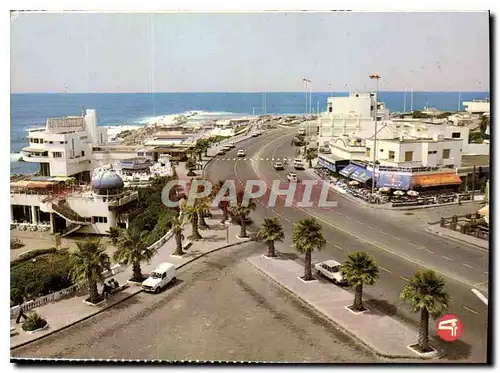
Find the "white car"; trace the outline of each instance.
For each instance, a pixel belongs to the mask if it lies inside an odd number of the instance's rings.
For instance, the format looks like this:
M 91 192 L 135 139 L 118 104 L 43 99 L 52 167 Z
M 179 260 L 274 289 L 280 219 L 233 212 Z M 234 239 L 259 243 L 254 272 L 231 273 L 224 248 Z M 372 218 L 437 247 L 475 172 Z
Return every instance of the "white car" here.
M 217 155 L 225 155 L 226 153 L 226 151 L 225 150 L 221 148 L 221 150 L 220 148 L 217 152 Z
M 277 170 L 283 170 L 284 168 L 283 163 L 278 161 L 279 162 L 275 162 L 274 165 L 274 169 Z
M 240 157 L 244 157 L 246 154 L 245 150 L 241 149 L 239 149 L 237 153 L 237 156 Z
M 333 281 L 334 284 L 341 285 L 347 285 L 347 281 L 343 277 L 341 271 L 341 263 L 334 260 L 328 260 L 315 264 L 315 268 L 318 273 L 329 279 Z
M 297 174 L 292 172 L 291 172 L 286 175 L 287 179 L 291 182 L 296 182 L 298 181 L 297 176 Z
M 174 264 L 168 263 L 163 263 L 158 266 L 142 284 L 141 286 L 144 291 L 157 293 L 171 282 L 175 281 L 176 268 Z
M 293 163 L 294 164 L 294 168 L 297 170 L 304 170 L 305 168 L 303 163 L 301 159 L 295 159 Z
M 235 146 L 234 142 L 229 142 L 227 146 L 231 148 L 235 148 Z

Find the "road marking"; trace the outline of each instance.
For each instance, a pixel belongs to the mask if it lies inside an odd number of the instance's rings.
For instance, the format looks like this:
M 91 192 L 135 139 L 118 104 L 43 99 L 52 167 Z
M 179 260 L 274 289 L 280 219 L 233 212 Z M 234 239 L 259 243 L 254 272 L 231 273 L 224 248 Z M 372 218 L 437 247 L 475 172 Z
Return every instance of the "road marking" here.
M 350 217 L 346 216 L 345 217 L 346 219 L 351 220 L 352 220 Z
M 465 263 L 461 263 L 461 265 L 471 269 L 475 268 L 473 267 L 472 266 Z
M 378 266 L 378 268 L 388 273 L 393 273 L 391 271 L 380 266 Z
M 479 286 L 479 285 L 487 283 L 489 281 L 482 281 L 484 282 L 480 282 L 473 285 L 475 287 Z
M 357 223 L 363 225 L 364 223 L 357 220 L 356 221 Z
M 289 222 L 291 222 L 291 220 L 286 217 L 284 217 L 285 220 Z
M 335 244 L 334 243 L 334 247 L 335 247 L 340 250 L 343 250 L 343 248 Z
M 474 314 L 478 315 L 479 313 L 472 309 L 466 306 L 463 306 L 464 309 Z
M 266 158 L 266 161 L 269 161 L 269 158 Z
M 488 275 L 488 272 L 484 272 L 485 275 Z
M 371 226 L 368 226 L 369 229 L 375 230 L 375 228 Z
M 390 235 L 382 231 L 378 231 L 381 233 L 387 236 L 392 237 Z
M 401 238 L 394 236 L 393 238 L 399 241 L 401 241 Z
M 434 252 L 426 248 L 424 250 L 427 252 L 431 253 L 429 254 L 434 254 Z
M 398 276 L 405 281 L 409 282 L 411 281 L 407 278 L 403 276 Z
M 236 158 L 231 159 L 234 161 L 238 159 Z
M 483 294 L 476 289 L 471 289 L 471 290 L 481 301 L 487 305 L 488 305 L 488 298 Z
M 272 161 L 275 161 L 275 158 L 271 158 Z
M 417 247 L 419 246 L 415 244 L 410 242 L 409 244 L 415 247 Z
M 264 161 L 264 158 L 260 158 L 261 161 Z
M 441 256 L 444 258 L 450 261 L 454 261 L 455 260 L 446 256 Z

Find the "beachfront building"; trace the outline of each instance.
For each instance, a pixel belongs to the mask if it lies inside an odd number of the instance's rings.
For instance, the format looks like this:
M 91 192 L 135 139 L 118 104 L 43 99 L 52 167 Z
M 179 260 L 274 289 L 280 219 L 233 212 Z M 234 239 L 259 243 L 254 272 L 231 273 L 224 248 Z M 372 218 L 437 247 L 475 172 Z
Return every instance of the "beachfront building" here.
M 373 135 L 376 117 L 380 125 L 382 125 L 389 120 L 389 111 L 382 102 L 377 102 L 376 94 L 372 92 L 351 92 L 348 97 L 328 97 L 327 111 L 318 117 L 317 124 L 319 128 L 318 139 L 319 146 L 328 145 L 331 139 L 344 136 L 354 132 L 362 132 L 370 129 Z
M 161 131 L 152 135 L 152 137 L 144 142 L 144 146 L 148 149 L 148 152 L 152 154 L 155 161 L 156 161 L 162 153 L 171 156 L 171 160 L 180 161 L 187 159 L 188 152 L 195 147 L 197 139 L 201 136 L 194 133 L 184 133 L 181 131 Z
M 77 185 L 74 178 L 49 177 L 40 177 L 11 183 L 11 227 L 16 229 L 37 231 L 48 231 L 65 236 L 74 232 L 89 234 L 106 235 L 111 227 L 128 227 L 128 212 L 135 207 L 139 192 L 124 189 L 124 183 L 120 176 L 111 170 L 93 173 L 91 184 L 87 186 Z
M 23 160 L 32 163 L 40 163 L 40 176 L 63 177 L 72 177 L 82 181 L 89 181 L 92 168 L 92 147 L 106 144 L 108 140 L 106 128 L 98 128 L 96 124 L 96 111 L 88 108 L 83 116 L 75 116 L 56 118 L 48 118 L 45 127 L 28 130 L 29 146 L 22 149 Z
M 489 99 L 476 99 L 476 100 L 464 102 L 462 103 L 465 108 L 466 111 L 472 114 L 477 114 L 481 115 L 485 113 L 489 113 L 490 111 L 490 103 Z

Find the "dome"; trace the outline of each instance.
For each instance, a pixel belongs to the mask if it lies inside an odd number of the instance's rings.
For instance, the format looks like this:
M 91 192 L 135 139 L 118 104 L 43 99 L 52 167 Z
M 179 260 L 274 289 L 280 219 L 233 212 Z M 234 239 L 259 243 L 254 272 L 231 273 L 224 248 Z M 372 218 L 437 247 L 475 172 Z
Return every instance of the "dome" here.
M 97 173 L 93 176 L 91 184 L 94 189 L 118 189 L 124 187 L 124 183 L 121 177 L 117 173 L 112 170 L 104 170 Z

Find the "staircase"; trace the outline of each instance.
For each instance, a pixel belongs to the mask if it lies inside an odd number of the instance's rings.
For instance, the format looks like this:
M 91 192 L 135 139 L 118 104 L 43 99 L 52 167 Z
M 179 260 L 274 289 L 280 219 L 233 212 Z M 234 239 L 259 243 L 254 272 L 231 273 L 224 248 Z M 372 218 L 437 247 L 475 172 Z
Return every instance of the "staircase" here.
M 87 225 L 91 224 L 91 218 L 86 218 L 82 217 L 73 210 L 62 201 L 60 200 L 58 204 L 52 203 L 52 208 L 55 212 L 55 213 L 71 223 L 82 225 Z
M 61 237 L 64 237 L 76 231 L 82 227 L 82 224 L 70 223 L 61 233 Z

